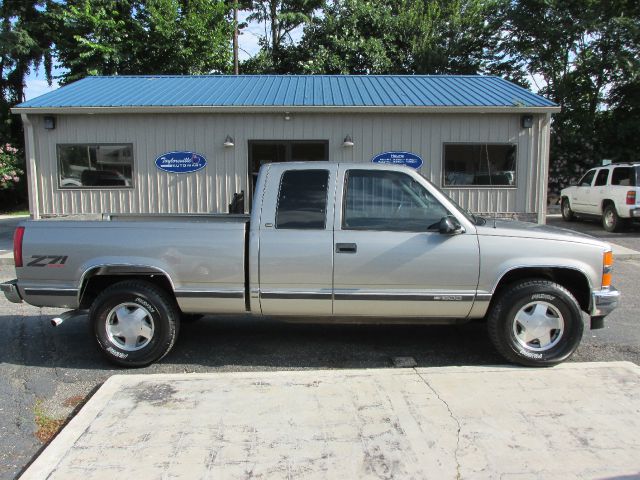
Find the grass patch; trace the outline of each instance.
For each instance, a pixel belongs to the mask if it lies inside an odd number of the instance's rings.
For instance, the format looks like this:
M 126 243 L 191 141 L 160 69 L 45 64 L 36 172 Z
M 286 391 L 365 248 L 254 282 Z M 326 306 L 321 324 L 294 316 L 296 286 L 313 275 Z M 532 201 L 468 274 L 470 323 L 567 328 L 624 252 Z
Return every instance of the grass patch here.
M 58 432 L 64 423 L 64 420 L 59 419 L 55 419 L 47 415 L 42 406 L 42 400 L 37 400 L 34 407 L 35 422 L 38 428 L 38 429 L 35 433 L 36 438 L 43 443 L 48 443 Z

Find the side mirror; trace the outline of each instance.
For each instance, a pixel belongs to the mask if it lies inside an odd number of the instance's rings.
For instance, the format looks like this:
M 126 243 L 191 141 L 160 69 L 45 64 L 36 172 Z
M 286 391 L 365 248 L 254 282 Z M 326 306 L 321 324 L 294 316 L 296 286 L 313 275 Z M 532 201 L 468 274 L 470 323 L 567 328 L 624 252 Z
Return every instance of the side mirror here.
M 449 216 L 445 216 L 440 220 L 439 225 L 439 232 L 442 234 L 446 234 L 450 235 L 462 233 L 463 229 L 461 225 L 453 217 Z

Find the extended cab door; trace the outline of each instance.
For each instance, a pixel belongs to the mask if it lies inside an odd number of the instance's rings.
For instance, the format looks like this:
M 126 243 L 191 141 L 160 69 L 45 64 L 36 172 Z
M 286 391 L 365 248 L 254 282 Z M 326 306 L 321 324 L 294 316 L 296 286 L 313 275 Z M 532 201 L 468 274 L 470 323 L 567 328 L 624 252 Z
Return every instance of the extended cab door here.
M 340 166 L 338 178 L 345 178 L 343 192 L 341 183 L 336 202 L 337 217 L 335 221 L 334 282 L 334 315 L 384 316 L 388 318 L 425 317 L 439 318 L 468 316 L 475 297 L 479 273 L 479 248 L 475 227 L 467 219 L 464 233 L 441 234 L 437 228 L 441 218 L 451 214 L 437 198 L 440 194 L 427 188 L 427 182 L 416 173 L 399 169 L 395 170 L 345 167 Z
M 260 219 L 259 246 L 259 293 L 261 309 L 264 315 L 332 315 L 333 237 L 334 196 L 338 164 L 322 164 L 317 165 L 283 166 L 275 164 L 269 166 L 266 188 L 264 194 Z

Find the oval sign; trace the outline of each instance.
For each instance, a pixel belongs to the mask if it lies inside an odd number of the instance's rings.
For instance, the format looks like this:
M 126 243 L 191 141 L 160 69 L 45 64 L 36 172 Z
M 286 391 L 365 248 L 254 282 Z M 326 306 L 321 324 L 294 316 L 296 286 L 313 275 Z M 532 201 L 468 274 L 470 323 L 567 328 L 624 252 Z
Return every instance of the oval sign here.
M 198 171 L 202 169 L 206 166 L 207 162 L 204 156 L 194 152 L 186 151 L 175 151 L 165 153 L 159 156 L 155 161 L 157 168 L 169 173 L 189 173 Z
M 423 164 L 422 158 L 418 155 L 411 152 L 399 151 L 387 151 L 374 156 L 371 161 L 374 163 L 400 165 L 405 165 L 418 170 Z

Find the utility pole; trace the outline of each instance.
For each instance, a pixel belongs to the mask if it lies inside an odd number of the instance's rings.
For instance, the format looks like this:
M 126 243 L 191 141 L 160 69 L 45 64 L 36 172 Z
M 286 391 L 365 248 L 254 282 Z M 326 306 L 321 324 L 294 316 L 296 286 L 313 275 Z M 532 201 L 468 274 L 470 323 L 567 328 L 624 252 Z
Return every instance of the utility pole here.
M 238 2 L 234 1 L 233 11 L 234 21 L 233 46 L 233 52 L 234 72 L 235 76 L 239 74 L 238 45 Z

